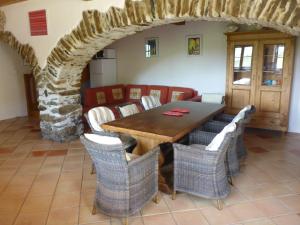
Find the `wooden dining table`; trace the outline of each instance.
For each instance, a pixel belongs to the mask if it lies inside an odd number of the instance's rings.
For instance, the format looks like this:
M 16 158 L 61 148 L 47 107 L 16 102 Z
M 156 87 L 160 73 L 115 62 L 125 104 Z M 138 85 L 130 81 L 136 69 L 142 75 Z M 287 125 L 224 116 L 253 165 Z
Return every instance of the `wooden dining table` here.
M 190 132 L 223 111 L 224 111 L 225 106 L 221 104 L 205 103 L 186 101 L 178 101 L 163 105 L 159 107 L 126 117 L 102 124 L 102 128 L 107 131 L 129 134 L 137 140 L 137 145 L 133 152 L 134 154 L 143 155 L 160 144 L 168 142 L 174 143 L 178 141 Z M 171 193 L 172 191 L 166 181 L 165 176 L 164 178 L 160 172 L 159 181 L 159 189 L 166 193 Z M 188 109 L 189 113 L 183 113 L 183 116 L 178 117 L 165 115 L 163 113 L 176 108 L 183 109 Z M 160 154 L 159 161 L 160 169 L 164 162 L 163 154 Z

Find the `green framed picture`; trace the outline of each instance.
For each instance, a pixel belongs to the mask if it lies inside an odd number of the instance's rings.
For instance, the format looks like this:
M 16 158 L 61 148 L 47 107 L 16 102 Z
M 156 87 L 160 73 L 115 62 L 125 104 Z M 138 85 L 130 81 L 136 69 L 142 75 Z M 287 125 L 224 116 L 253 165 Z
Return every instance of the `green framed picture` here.
M 201 35 L 190 35 L 186 37 L 187 52 L 188 56 L 197 56 L 201 55 L 202 40 Z

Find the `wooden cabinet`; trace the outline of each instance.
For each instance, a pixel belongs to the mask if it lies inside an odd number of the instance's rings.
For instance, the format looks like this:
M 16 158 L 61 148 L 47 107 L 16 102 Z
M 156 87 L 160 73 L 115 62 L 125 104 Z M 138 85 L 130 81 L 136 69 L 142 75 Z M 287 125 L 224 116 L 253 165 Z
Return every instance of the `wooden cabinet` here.
M 288 123 L 290 96 L 294 59 L 294 48 L 295 38 L 290 35 L 276 31 L 268 30 L 269 31 L 243 32 L 227 33 L 227 73 L 226 96 L 226 109 L 227 113 L 235 114 L 246 105 L 251 104 L 256 105 L 257 111 L 252 121 L 249 125 L 251 127 L 285 131 L 288 129 Z

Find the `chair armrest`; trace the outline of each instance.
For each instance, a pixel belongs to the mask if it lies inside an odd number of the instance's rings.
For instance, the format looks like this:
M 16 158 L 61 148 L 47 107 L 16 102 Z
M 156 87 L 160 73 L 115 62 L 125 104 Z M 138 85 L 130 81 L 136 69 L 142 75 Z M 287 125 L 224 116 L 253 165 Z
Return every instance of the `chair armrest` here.
M 157 173 L 158 175 L 158 157 L 160 149 L 161 148 L 157 147 L 152 150 L 141 156 L 128 162 L 129 174 L 134 176 L 138 174 L 143 177 L 147 176 L 147 171 L 151 171 Z
M 206 123 L 202 126 L 202 130 L 205 131 L 209 132 L 220 133 L 228 123 L 226 122 L 219 121 L 213 120 L 211 121 L 210 121 Z
M 128 150 L 126 149 L 130 149 L 134 150 L 133 149 L 137 144 L 137 143 L 136 139 L 132 137 L 129 135 L 123 134 L 119 134 L 119 136 L 122 142 L 125 149 Z
M 119 137 L 121 136 L 117 133 L 112 132 L 98 131 L 93 130 L 92 133 L 97 134 L 103 136 L 118 137 Z
M 175 143 L 173 143 L 174 154 L 176 152 L 183 152 L 184 154 L 188 154 L 190 153 L 195 154 L 199 155 L 197 154 L 202 154 L 204 150 L 205 152 L 206 150 L 205 151 L 206 146 L 204 145 L 197 145 L 197 147 L 191 146 Z
M 179 144 L 173 144 L 174 152 L 174 157 L 175 167 L 176 169 L 176 164 L 180 163 L 184 163 L 189 167 L 193 167 L 194 170 L 193 164 L 194 165 L 198 165 L 197 168 L 203 172 L 211 173 L 217 162 L 219 151 L 211 151 L 205 150 L 206 146 L 202 145 L 192 146 L 187 146 Z
M 131 202 L 136 202 L 133 204 L 144 204 L 155 195 L 158 191 L 158 161 L 159 147 L 156 148 L 139 157 L 128 162 L 129 189 L 130 199 Z
M 189 136 L 189 144 L 199 144 L 206 145 L 206 146 L 211 143 L 211 142 L 217 134 L 218 133 L 208 132 L 204 131 L 200 129 L 196 129 L 192 131 Z
M 216 120 L 230 123 L 234 119 L 235 115 L 232 115 L 223 113 L 218 115 L 215 117 Z

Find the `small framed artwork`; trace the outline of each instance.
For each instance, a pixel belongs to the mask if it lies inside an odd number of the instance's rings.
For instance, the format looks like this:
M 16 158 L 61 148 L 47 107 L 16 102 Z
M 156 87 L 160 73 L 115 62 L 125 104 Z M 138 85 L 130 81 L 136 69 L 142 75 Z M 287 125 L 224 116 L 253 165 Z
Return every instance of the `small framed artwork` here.
M 145 41 L 145 56 L 146 58 L 150 58 L 158 56 L 158 47 L 159 41 L 158 43 L 158 38 L 146 38 Z
M 47 19 L 46 10 L 44 9 L 40 10 L 38 10 L 29 12 L 29 19 L 31 36 L 35 36 L 48 35 L 47 24 Z
M 188 35 L 190 36 L 186 36 L 186 42 L 187 52 L 188 56 L 198 56 L 202 54 L 202 49 L 201 51 L 202 43 L 202 36 L 200 35 Z

